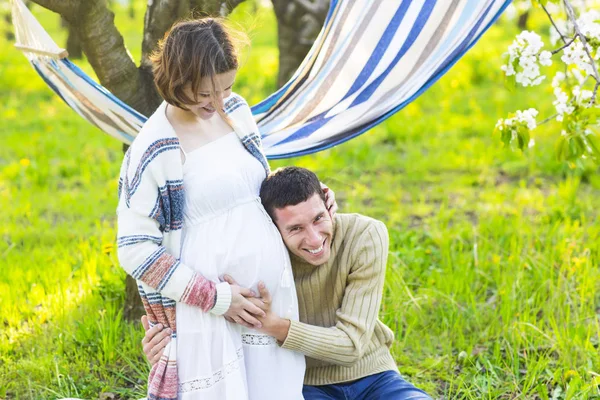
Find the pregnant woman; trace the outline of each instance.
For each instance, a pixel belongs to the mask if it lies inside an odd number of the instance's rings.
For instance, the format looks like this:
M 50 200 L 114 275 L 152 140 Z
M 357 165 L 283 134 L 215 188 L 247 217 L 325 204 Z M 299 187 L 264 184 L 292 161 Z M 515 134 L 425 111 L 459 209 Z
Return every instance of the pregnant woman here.
M 124 269 L 137 280 L 150 324 L 161 324 L 172 331 L 172 338 L 161 360 L 152 369 L 148 385 L 148 399 L 199 399 L 230 400 L 300 399 L 305 366 L 303 355 L 280 348 L 274 339 L 243 326 L 260 326 L 251 313 L 263 313 L 245 298 L 257 293 L 256 286 L 262 280 L 273 295 L 273 309 L 282 317 L 298 320 L 297 300 L 288 253 L 276 228 L 262 206 L 257 194 L 269 168 L 261 147 L 259 132 L 247 103 L 231 91 L 239 65 L 230 34 L 221 20 L 205 18 L 174 24 L 152 59 L 156 86 L 165 101 L 147 121 L 125 156 L 119 184 L 118 227 L 119 259 Z M 225 274 L 231 275 L 239 285 L 232 285 L 222 280 Z

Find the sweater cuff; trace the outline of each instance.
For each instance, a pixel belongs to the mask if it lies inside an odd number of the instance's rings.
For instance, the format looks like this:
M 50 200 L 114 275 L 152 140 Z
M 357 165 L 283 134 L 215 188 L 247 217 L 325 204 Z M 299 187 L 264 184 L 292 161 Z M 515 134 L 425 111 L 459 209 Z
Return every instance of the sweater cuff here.
M 225 313 L 229 309 L 231 302 L 232 297 L 230 284 L 226 282 L 222 282 L 216 285 L 216 302 L 210 312 L 215 315 L 221 315 Z
M 290 320 L 290 325 L 287 336 L 285 340 L 281 345 L 281 347 L 287 349 L 296 351 L 300 351 L 303 347 L 303 343 L 310 339 L 310 335 L 308 335 L 302 330 L 301 323 L 297 321 Z

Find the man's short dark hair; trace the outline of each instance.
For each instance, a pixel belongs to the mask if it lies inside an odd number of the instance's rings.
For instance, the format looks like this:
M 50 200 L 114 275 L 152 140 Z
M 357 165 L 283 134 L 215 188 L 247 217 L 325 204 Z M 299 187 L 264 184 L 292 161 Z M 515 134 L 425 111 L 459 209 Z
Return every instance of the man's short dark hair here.
M 263 182 L 261 186 L 260 195 L 263 206 L 274 221 L 275 219 L 275 209 L 281 209 L 289 206 L 293 206 L 306 201 L 317 193 L 325 203 L 325 195 L 321 187 L 320 181 L 314 173 L 308 169 L 291 166 L 277 169 L 268 176 Z

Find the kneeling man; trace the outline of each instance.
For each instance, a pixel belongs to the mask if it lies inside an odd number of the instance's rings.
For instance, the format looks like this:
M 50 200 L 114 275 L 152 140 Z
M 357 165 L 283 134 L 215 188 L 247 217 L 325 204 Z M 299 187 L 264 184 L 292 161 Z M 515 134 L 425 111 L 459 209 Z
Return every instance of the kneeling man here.
M 382 222 L 357 214 L 337 214 L 332 221 L 325 205 L 325 197 L 317 176 L 306 168 L 288 167 L 272 172 L 262 185 L 260 195 L 264 207 L 275 223 L 290 253 L 298 298 L 301 323 L 281 318 L 270 311 L 270 296 L 264 286 L 259 284 L 260 298 L 251 299 L 267 313 L 264 318 L 257 317 L 263 326 L 258 330 L 275 338 L 282 347 L 303 353 L 306 357 L 307 365 L 303 393 L 305 399 L 431 399 L 428 395 L 403 379 L 400 375 L 389 349 L 394 339 L 393 332 L 377 318 L 381 302 L 388 251 L 388 233 Z M 144 350 L 150 362 L 157 362 L 169 338 L 166 332 L 159 332 L 160 326 L 147 331 Z

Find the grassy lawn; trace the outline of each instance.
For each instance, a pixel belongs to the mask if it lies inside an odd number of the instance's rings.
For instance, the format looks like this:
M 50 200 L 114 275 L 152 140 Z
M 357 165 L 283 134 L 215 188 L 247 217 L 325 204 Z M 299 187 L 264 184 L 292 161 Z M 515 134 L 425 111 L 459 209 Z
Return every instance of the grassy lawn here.
M 585 161 L 579 168 L 556 161 L 553 147 L 560 128 L 555 122 L 544 125 L 534 132 L 536 145 L 525 154 L 508 152 L 492 134 L 496 120 L 513 110 L 537 106 L 543 118 L 553 113 L 552 92 L 546 89 L 508 91 L 499 68 L 504 50 L 517 32 L 514 22 L 502 20 L 441 80 L 411 105 L 361 137 L 319 154 L 271 163 L 273 167 L 293 164 L 311 168 L 336 191 L 341 211 L 366 213 L 387 223 L 391 237 L 390 259 L 381 317 L 396 333 L 393 353 L 404 376 L 439 399 L 599 399 L 600 374 L 598 301 L 600 225 L 598 219 L 600 184 L 599 167 Z M 87 124 L 51 93 L 11 42 L 1 36 L 0 73 L 0 237 L 0 398 L 110 397 L 143 398 L 148 367 L 141 355 L 141 326 L 122 322 L 124 273 L 118 265 L 114 247 L 118 172 L 122 155 L 120 143 Z M 250 33 L 253 44 L 234 89 L 254 104 L 275 89 L 277 65 L 276 30 L 272 11 L 245 4 L 236 10 L 234 19 Z M 138 2 L 134 21 L 117 8 L 117 22 L 135 59 L 139 59 L 144 2 Z M 65 41 L 56 16 L 34 6 L 35 13 L 59 44 Z M 75 62 L 92 74 L 84 60 Z M 533 15 L 533 26 L 544 20 Z

